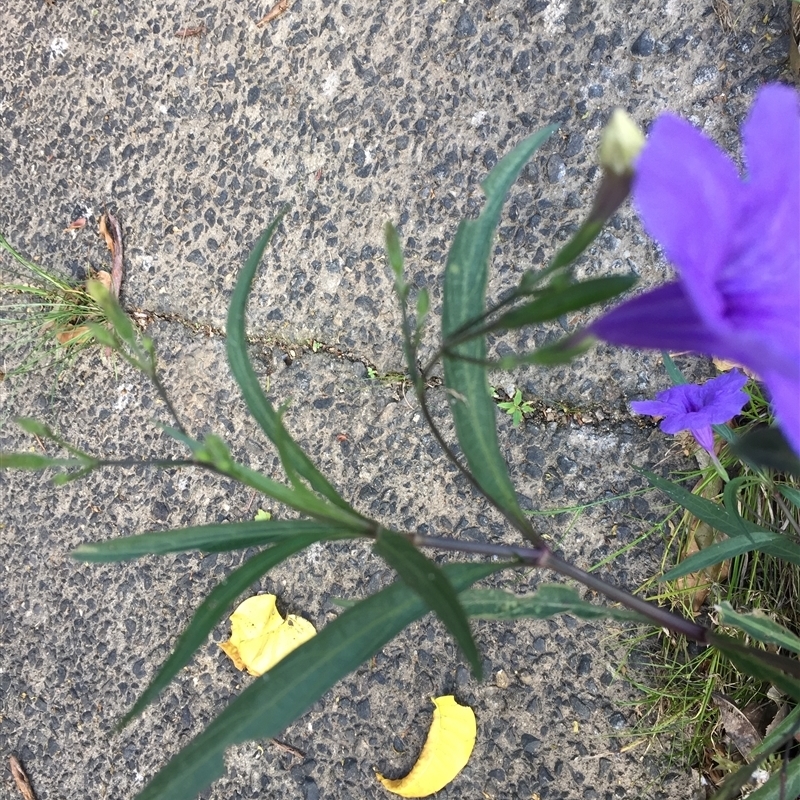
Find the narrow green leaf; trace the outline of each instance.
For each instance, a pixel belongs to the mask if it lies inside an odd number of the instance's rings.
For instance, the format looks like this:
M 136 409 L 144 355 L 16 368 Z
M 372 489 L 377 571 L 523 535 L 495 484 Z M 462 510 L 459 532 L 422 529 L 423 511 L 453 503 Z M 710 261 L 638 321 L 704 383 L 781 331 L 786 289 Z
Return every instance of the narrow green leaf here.
M 709 643 L 725 654 L 741 672 L 765 682 L 771 682 L 784 694 L 796 700 L 800 700 L 800 663 L 795 659 L 762 650 L 758 650 L 730 637 L 714 633 L 710 636 Z
M 401 303 L 405 303 L 407 294 L 407 286 L 404 276 L 404 262 L 402 250 L 397 232 L 391 222 L 387 222 L 385 228 L 385 244 L 389 263 L 395 277 L 395 290 L 399 297 Z
M 765 466 L 789 474 L 800 477 L 800 460 L 778 427 L 768 428 L 757 428 L 736 439 L 731 448 L 738 457 L 757 467 Z
M 256 680 L 217 717 L 210 725 L 171 760 L 135 799 L 141 800 L 191 800 L 224 772 L 224 752 L 233 744 L 276 736 L 341 679 L 367 660 L 380 648 L 428 610 L 425 602 L 403 582 L 397 582 L 344 612 L 315 636 L 285 658 L 270 671 Z M 510 564 L 453 564 L 443 569 L 457 591 L 465 589 L 474 582 Z
M 472 672 L 478 680 L 482 680 L 482 668 L 480 656 L 472 635 L 469 622 L 455 590 L 441 569 L 424 555 L 405 538 L 393 532 L 383 529 L 378 536 L 373 549 L 395 570 L 404 582 L 418 594 L 441 620 L 453 636 L 465 655 L 472 668 Z
M 742 767 L 726 779 L 723 785 L 713 796 L 710 800 L 732 800 L 739 797 L 740 790 L 748 783 L 751 776 L 769 756 L 781 749 L 789 742 L 800 727 L 800 706 L 796 706 L 782 722 L 778 724 L 750 754 L 750 762 Z M 781 798 L 779 794 L 771 796 L 770 800 L 787 800 L 791 795 Z M 793 763 L 799 763 L 796 759 Z
M 514 329 L 556 319 L 566 313 L 614 298 L 634 285 L 638 279 L 636 275 L 629 275 L 604 277 L 571 284 L 561 288 L 546 292 L 535 300 L 529 302 L 504 314 L 485 328 L 482 332 L 493 332 Z
M 596 605 L 580 599 L 576 590 L 568 586 L 557 584 L 546 584 L 539 587 L 533 594 L 520 596 L 502 590 L 486 589 L 473 589 L 462 592 L 459 596 L 462 605 L 469 617 L 496 620 L 505 620 L 526 618 L 545 619 L 565 612 L 581 619 L 599 619 L 606 618 L 652 624 L 649 620 L 633 612 L 620 608 Z
M 52 481 L 55 486 L 62 486 L 74 481 L 81 479 L 91 473 L 98 466 L 97 462 L 92 464 L 85 466 L 81 469 L 74 472 L 64 473 L 65 472 L 59 473 L 52 477 Z
M 443 356 L 444 375 L 458 439 L 473 476 L 484 493 L 500 508 L 514 519 L 519 528 L 533 536 L 529 521 L 519 506 L 515 491 L 499 448 L 496 430 L 496 410 L 490 396 L 486 367 L 479 363 L 470 363 L 458 357 L 464 355 L 480 362 L 486 358 L 486 341 L 482 336 L 455 346 Z M 447 347 L 449 338 L 472 320 L 480 318 L 484 312 L 489 256 L 505 196 L 527 161 L 555 129 L 551 126 L 526 139 L 496 165 L 482 184 L 486 197 L 486 205 L 477 220 L 461 221 L 446 263 L 442 315 L 442 346 Z
M 33 418 L 23 417 L 14 419 L 18 426 L 30 434 L 45 439 L 52 440 L 57 438 L 51 429 L 45 424 Z
M 670 354 L 666 351 L 661 351 L 662 360 L 668 375 L 674 385 L 683 385 L 687 384 L 687 381 L 680 370 L 675 363 Z
M 736 537 L 754 532 L 770 533 L 757 526 L 744 520 L 739 516 L 734 517 L 722 505 L 698 496 L 675 483 L 662 478 L 646 470 L 640 470 L 651 484 L 662 491 L 679 505 L 687 510 L 696 517 L 717 530 L 732 537 Z
M 509 371 L 525 365 L 551 366 L 568 363 L 591 349 L 595 342 L 594 338 L 590 336 L 570 335 L 553 344 L 540 347 L 533 352 L 520 354 L 512 354 L 493 361 L 484 362 L 489 368 Z
M 94 339 L 99 343 L 114 350 L 118 350 L 121 345 L 120 340 L 104 325 L 97 323 L 87 322 L 86 325 Z
M 51 467 L 81 467 L 85 462 L 81 460 L 68 458 L 54 458 L 33 453 L 4 453 L 0 452 L 0 469 L 16 469 L 39 470 Z
M 781 495 L 788 501 L 798 509 L 800 509 L 800 489 L 780 483 L 777 488 Z
M 784 627 L 772 620 L 762 612 L 742 613 L 736 612 L 727 600 L 714 607 L 720 612 L 720 623 L 738 628 L 762 643 L 774 644 L 800 654 L 800 638 Z
M 416 310 L 417 320 L 417 327 L 420 328 L 423 324 L 429 310 L 430 304 L 429 294 L 427 289 L 424 287 L 419 290 L 417 298 Z
M 253 556 L 224 579 L 215 589 L 211 591 L 196 611 L 187 627 L 177 640 L 170 656 L 131 709 L 118 724 L 118 729 L 124 727 L 145 708 L 189 661 L 194 653 L 202 644 L 233 601 L 252 584 L 272 568 L 298 552 L 319 541 L 343 538 L 348 535 L 336 530 L 326 531 L 318 530 L 310 533 L 296 535 Z
M 314 518 L 367 532 L 372 530 L 373 522 L 353 512 L 332 504 L 306 490 L 301 493 L 269 478 L 257 471 L 233 461 L 225 474 L 273 499 Z
M 140 358 L 144 355 L 140 349 L 135 328 L 117 301 L 103 284 L 98 281 L 90 280 L 87 284 L 87 292 L 100 307 L 119 338 Z
M 264 393 L 248 356 L 245 323 L 247 302 L 254 277 L 264 252 L 288 208 L 287 204 L 260 237 L 239 275 L 231 300 L 228 313 L 226 347 L 230 368 L 241 390 L 248 409 L 269 439 L 291 460 L 292 467 L 318 492 L 339 507 L 356 514 L 319 471 L 305 453 L 293 439 L 285 428 L 278 414 Z
M 148 555 L 199 550 L 205 552 L 221 552 L 269 544 L 297 536 L 326 535 L 334 530 L 333 526 L 319 522 L 300 520 L 277 521 L 276 520 L 213 524 L 159 532 L 149 532 L 105 541 L 82 544 L 73 550 L 70 555 L 77 560 L 85 562 L 108 562 L 123 561 Z M 340 529 L 341 534 L 355 536 L 359 534 Z
M 713 544 L 689 557 L 663 575 L 659 580 L 663 582 L 675 580 L 680 577 L 697 572 L 707 567 L 748 552 L 756 550 L 800 566 L 800 547 L 784 535 L 762 530 L 753 530 Z

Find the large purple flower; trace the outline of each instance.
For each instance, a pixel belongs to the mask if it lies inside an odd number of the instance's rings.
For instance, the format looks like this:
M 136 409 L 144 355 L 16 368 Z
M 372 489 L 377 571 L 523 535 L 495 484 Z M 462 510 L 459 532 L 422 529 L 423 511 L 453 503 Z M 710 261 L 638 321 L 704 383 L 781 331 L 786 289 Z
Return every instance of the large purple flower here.
M 693 351 L 734 361 L 756 371 L 768 390 L 777 419 L 793 448 L 800 454 L 800 105 L 797 94 L 790 87 L 774 84 L 760 89 L 742 131 L 747 177 L 741 180 L 733 162 L 705 135 L 680 118 L 666 113 L 656 120 L 637 163 L 633 191 L 635 204 L 645 228 L 662 246 L 668 259 L 677 267 L 679 279 L 627 301 L 593 324 L 589 332 L 611 343 L 635 347 Z
M 749 395 L 743 390 L 748 378 L 736 369 L 701 384 L 683 384 L 674 386 L 658 394 L 654 400 L 631 402 L 631 409 L 637 413 L 663 417 L 660 427 L 665 433 L 674 434 L 688 429 L 702 447 L 714 457 L 713 425 L 725 423 L 740 412 L 749 400 Z

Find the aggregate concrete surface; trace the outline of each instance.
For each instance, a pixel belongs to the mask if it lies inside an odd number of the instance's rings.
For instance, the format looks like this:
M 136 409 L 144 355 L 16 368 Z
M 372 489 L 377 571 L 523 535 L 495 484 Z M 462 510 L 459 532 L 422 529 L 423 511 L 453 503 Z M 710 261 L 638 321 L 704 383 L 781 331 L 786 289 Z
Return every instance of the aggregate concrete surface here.
M 431 291 L 434 319 L 439 308 L 444 257 L 459 219 L 481 208 L 480 181 L 495 161 L 526 135 L 554 120 L 561 125 L 510 193 L 498 238 L 489 293 L 496 296 L 572 234 L 589 204 L 599 178 L 594 156 L 600 131 L 614 105 L 624 105 L 643 126 L 667 107 L 683 113 L 736 154 L 739 125 L 759 84 L 786 76 L 788 14 L 782 3 L 746 2 L 721 15 L 709 4 L 547 0 L 379 3 L 296 0 L 277 20 L 258 28 L 268 4 L 182 0 L 19 0 L 0 9 L 0 231 L 29 258 L 70 277 L 109 263 L 95 224 L 104 206 L 120 215 L 126 244 L 123 304 L 146 312 L 170 392 L 192 433 L 217 431 L 244 462 L 278 478 L 278 460 L 249 417 L 225 364 L 223 329 L 232 283 L 258 233 L 286 201 L 291 209 L 256 281 L 248 315 L 256 363 L 274 401 L 292 400 L 287 425 L 348 500 L 393 525 L 498 542 L 516 539 L 443 458 L 412 399 L 378 376 L 402 368 L 397 311 L 381 246 L 385 220 L 398 224 L 412 281 Z M 132 797 L 252 679 L 237 672 L 216 646 L 230 630 L 225 621 L 152 707 L 120 734 L 112 728 L 148 683 L 206 593 L 246 556 L 242 553 L 148 558 L 126 564 L 84 565 L 67 556 L 80 543 L 148 530 L 251 517 L 259 506 L 287 516 L 233 482 L 193 470 L 160 472 L 139 468 L 99 474 L 61 489 L 21 472 L 0 474 L 0 753 L 23 760 L 39 800 Z M 488 679 L 478 685 L 439 623 L 429 617 L 412 626 L 318 702 L 280 737 L 297 752 L 263 741 L 230 750 L 226 776 L 203 795 L 206 799 L 387 797 L 373 770 L 399 776 L 413 763 L 430 720 L 430 696 L 451 692 L 477 711 L 478 741 L 467 768 L 438 797 L 573 799 L 690 798 L 697 779 L 654 746 L 627 747 L 638 694 L 618 675 L 623 640 L 619 626 L 572 620 L 475 625 Z M 518 430 L 500 418 L 500 438 L 524 507 L 537 510 L 619 495 L 642 483 L 631 467 L 681 462 L 653 426 L 628 417 L 626 401 L 664 388 L 666 380 L 655 356 L 601 348 L 569 368 L 497 376 L 498 387 L 522 389 L 540 413 Z M 179 454 L 180 449 L 151 422 L 169 420 L 153 390 L 139 375 L 95 350 L 86 352 L 58 382 L 51 372 L 0 383 L 0 446 L 7 450 L 37 446 L 9 422 L 14 415 L 37 416 L 77 444 L 109 457 Z M 265 576 L 255 589 L 278 593 L 282 607 L 323 625 L 338 613 L 332 597 L 362 597 L 389 583 L 393 574 L 367 547 L 315 547 Z M 656 494 L 647 494 L 591 508 L 579 517 L 538 518 L 560 549 L 585 568 L 633 540 L 664 511 Z M 583 274 L 635 270 L 647 286 L 665 279 L 667 268 L 627 207 L 618 214 L 581 264 Z M 643 545 L 604 570 L 630 588 L 658 566 L 658 546 Z M 493 347 L 538 345 L 554 334 L 542 328 Z M 449 432 L 444 391 L 433 388 L 430 397 L 437 419 Z M 515 592 L 532 591 L 542 577 L 527 571 L 509 582 Z M 19 797 L 8 772 L 1 772 L 0 799 Z M 63 230 L 78 215 L 91 223 L 74 235 Z M 203 35 L 181 38 L 176 32 L 201 25 Z M 702 375 L 706 364 L 684 362 Z

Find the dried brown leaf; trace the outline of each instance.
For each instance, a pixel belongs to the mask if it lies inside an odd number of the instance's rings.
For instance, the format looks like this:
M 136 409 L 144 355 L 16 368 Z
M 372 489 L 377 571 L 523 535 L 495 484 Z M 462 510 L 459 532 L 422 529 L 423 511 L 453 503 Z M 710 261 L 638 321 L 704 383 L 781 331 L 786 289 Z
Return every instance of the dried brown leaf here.
M 89 330 L 87 326 L 81 325 L 83 326 L 74 327 L 67 330 L 63 330 L 56 334 L 56 339 L 60 344 L 65 345 L 76 343 L 76 340 L 83 340 L 87 337 Z
M 106 215 L 105 213 L 100 216 L 99 223 L 99 229 L 100 233 L 104 238 L 110 252 L 114 253 L 114 240 L 111 232 L 108 226 Z
M 103 236 L 109 249 L 112 254 L 111 283 L 110 289 L 115 298 L 119 298 L 123 274 L 123 258 L 122 231 L 118 219 L 108 211 L 100 216 L 99 226 L 100 232 Z
M 12 755 L 9 759 L 11 773 L 16 785 L 24 800 L 36 800 L 29 780 L 19 761 Z
M 719 693 L 715 692 L 711 695 L 715 704 L 719 710 L 720 718 L 726 733 L 730 740 L 745 760 L 749 761 L 751 751 L 762 742 L 762 738 L 752 723 L 747 717 L 730 699 Z
M 266 25 L 289 9 L 289 0 L 279 0 L 256 24 L 258 26 Z
M 93 279 L 101 283 L 108 291 L 112 291 L 112 281 L 111 274 L 107 271 L 103 270 L 99 270 L 94 274 Z

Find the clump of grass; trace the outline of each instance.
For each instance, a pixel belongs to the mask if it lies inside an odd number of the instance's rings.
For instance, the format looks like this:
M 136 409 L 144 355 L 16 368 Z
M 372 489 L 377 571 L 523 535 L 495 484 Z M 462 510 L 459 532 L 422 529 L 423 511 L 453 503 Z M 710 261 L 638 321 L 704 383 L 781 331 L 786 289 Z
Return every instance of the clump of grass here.
M 631 651 L 650 650 L 649 662 L 645 670 L 628 664 L 624 671 L 627 678 L 643 693 L 637 709 L 641 719 L 633 735 L 668 741 L 675 759 L 698 770 L 715 787 L 743 761 L 741 755 L 728 742 L 721 727 L 717 696 L 722 694 L 762 731 L 783 701 L 765 682 L 741 673 L 714 649 L 701 648 L 682 639 L 655 630 L 631 642 Z M 729 560 L 717 570 L 662 583 L 655 576 L 640 588 L 643 593 L 687 615 L 714 618 L 714 606 L 725 600 L 739 610 L 759 610 L 794 633 L 800 633 L 800 567 L 767 554 L 754 551 Z M 756 470 L 736 459 L 724 443 L 719 454 L 721 465 L 731 478 L 741 477 L 737 501 L 742 518 L 770 530 L 794 536 L 800 535 L 800 489 L 795 478 L 764 469 Z M 711 545 L 715 533 L 689 513 L 677 508 L 660 528 L 668 532 L 663 567 L 665 572 L 676 552 L 680 560 L 698 547 Z M 737 421 L 740 432 L 772 422 L 769 407 L 759 387 L 751 381 L 747 388 L 752 399 Z M 723 485 L 716 468 L 710 463 L 684 478 L 697 480 L 693 491 L 717 503 L 722 501 Z
M 0 380 L 58 364 L 64 366 L 83 348 L 93 341 L 85 322 L 105 322 L 105 314 L 87 292 L 84 284 L 66 280 L 25 258 L 0 234 Z

